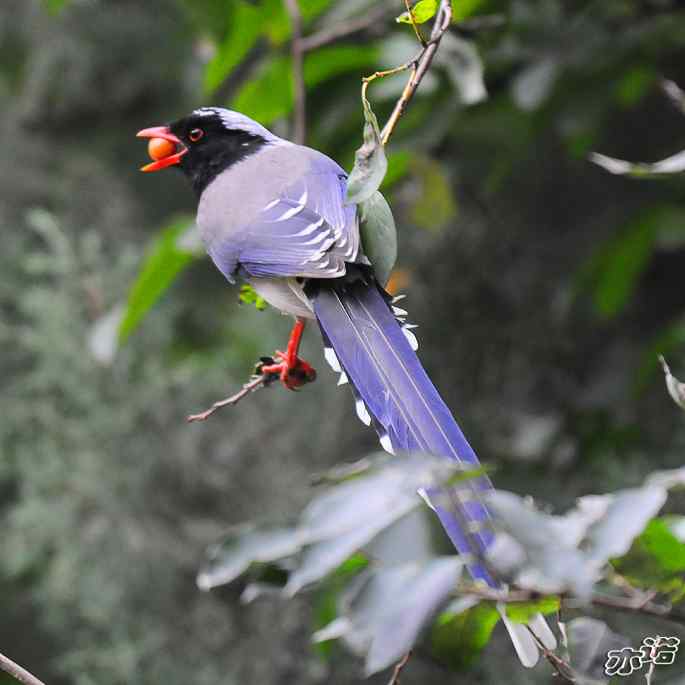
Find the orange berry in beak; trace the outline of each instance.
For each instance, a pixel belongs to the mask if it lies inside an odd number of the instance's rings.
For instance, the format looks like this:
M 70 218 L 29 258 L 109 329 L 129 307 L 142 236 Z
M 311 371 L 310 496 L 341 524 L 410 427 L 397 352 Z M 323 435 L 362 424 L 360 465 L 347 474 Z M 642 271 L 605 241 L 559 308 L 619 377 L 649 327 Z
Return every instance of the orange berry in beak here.
M 176 149 L 176 145 L 172 142 L 163 138 L 151 138 L 148 143 L 148 153 L 151 159 L 158 161 L 167 157 L 175 153 Z

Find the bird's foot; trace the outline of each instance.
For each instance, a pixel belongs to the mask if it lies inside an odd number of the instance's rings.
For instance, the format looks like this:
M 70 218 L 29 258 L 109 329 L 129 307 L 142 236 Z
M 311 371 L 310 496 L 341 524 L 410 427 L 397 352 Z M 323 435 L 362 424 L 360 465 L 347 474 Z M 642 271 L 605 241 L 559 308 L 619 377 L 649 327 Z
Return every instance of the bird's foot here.
M 286 389 L 294 390 L 308 383 L 315 381 L 317 375 L 315 369 L 307 362 L 301 359 L 296 355 L 276 351 L 275 356 L 278 361 L 270 357 L 263 357 L 256 369 L 256 374 L 278 377 Z

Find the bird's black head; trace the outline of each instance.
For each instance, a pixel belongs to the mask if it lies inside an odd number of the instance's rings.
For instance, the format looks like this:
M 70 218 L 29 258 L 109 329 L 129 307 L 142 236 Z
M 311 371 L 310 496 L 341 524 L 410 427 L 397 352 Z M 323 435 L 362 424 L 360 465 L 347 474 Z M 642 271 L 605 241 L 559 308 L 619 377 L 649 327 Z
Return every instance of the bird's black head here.
M 175 164 L 188 176 L 198 196 L 217 175 L 240 160 L 258 151 L 261 147 L 279 139 L 266 129 L 246 116 L 223 108 L 208 107 L 199 109 L 167 126 L 144 129 L 137 136 L 150 139 L 148 150 L 153 162 L 143 167 L 143 171 L 155 171 Z

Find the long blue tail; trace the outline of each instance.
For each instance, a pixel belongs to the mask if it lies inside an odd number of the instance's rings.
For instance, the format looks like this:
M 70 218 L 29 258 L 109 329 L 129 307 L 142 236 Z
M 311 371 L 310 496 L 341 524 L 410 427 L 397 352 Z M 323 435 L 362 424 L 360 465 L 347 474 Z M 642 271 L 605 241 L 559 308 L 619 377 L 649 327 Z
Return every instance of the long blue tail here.
M 359 271 L 350 278 L 320 284 L 311 294 L 314 309 L 325 343 L 335 354 L 327 353 L 328 362 L 338 363 L 351 384 L 357 400 L 357 412 L 363 421 L 374 424 L 385 448 L 389 450 L 416 450 L 453 459 L 471 469 L 479 465 L 478 459 L 450 412 L 423 368 L 386 297 L 371 276 Z M 428 491 L 429 500 L 456 549 L 465 557 L 467 567 L 473 578 L 496 588 L 498 584 L 481 560 L 493 537 L 489 522 L 490 516 L 481 498 L 482 493 L 493 488 L 487 476 L 478 476 L 446 491 Z M 510 623 L 504 618 L 522 662 L 528 666 L 537 662 L 537 647 L 523 627 Z
M 336 282 L 331 288 L 321 288 L 314 301 L 314 310 L 326 342 L 330 344 L 354 389 L 362 418 L 365 410 L 378 431 L 384 447 L 393 450 L 414 450 L 451 458 L 471 469 L 480 466 L 477 457 L 423 368 L 388 303 L 374 282 L 360 276 L 357 280 Z M 488 525 L 489 514 L 477 495 L 492 486 L 485 476 L 464 482 L 470 487 L 460 486 L 451 499 L 455 505 L 446 507 L 445 497 L 434 497 L 432 503 L 447 533 L 459 552 L 468 558 L 470 574 L 494 587 L 495 583 L 482 563 L 478 563 L 493 536 Z

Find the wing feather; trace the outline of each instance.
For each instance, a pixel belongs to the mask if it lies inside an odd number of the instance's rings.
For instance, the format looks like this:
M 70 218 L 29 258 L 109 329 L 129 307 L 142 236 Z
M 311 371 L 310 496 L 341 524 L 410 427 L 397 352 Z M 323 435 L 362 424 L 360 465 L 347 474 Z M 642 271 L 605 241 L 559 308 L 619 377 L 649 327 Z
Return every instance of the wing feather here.
M 310 157 L 305 173 L 285 187 L 276 198 L 270 201 L 245 225 L 231 231 L 222 239 L 213 241 L 208 250 L 213 260 L 225 274 L 232 274 L 240 268 L 248 277 L 292 277 L 335 278 L 346 274 L 346 263 L 361 259 L 358 221 L 355 205 L 345 205 L 346 176 L 342 169 L 326 156 L 306 148 L 298 148 Z

